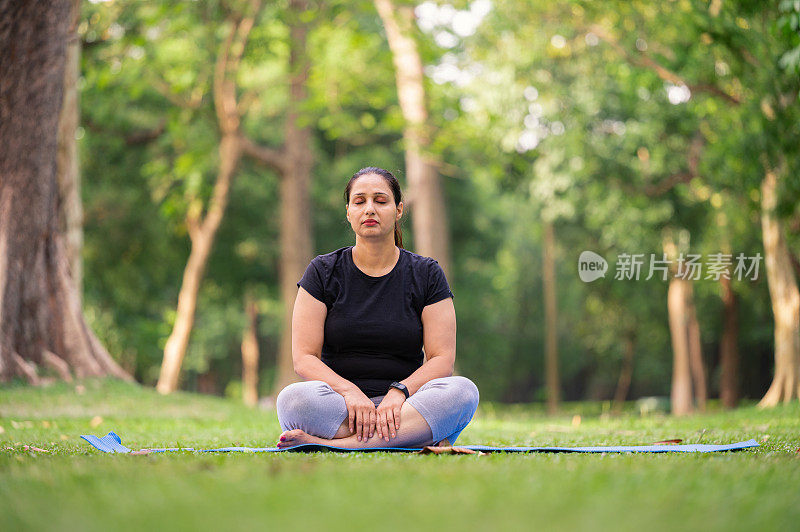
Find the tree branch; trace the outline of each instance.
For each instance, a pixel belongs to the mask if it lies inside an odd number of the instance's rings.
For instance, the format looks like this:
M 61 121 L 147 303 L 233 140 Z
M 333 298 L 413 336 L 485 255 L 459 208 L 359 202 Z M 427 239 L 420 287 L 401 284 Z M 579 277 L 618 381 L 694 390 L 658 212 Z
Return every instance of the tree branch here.
M 156 139 L 164 133 L 166 126 L 166 120 L 162 120 L 158 126 L 149 130 L 143 130 L 134 132 L 125 136 L 125 143 L 129 146 L 145 144 L 150 142 Z
M 85 126 L 90 131 L 104 135 L 110 135 L 116 137 L 121 137 L 128 146 L 145 144 L 154 140 L 164 133 L 166 128 L 166 121 L 162 120 L 157 126 L 151 129 L 132 131 L 134 132 L 125 132 L 103 126 L 98 124 L 84 114 L 81 118 L 81 124 Z
M 240 116 L 237 100 L 235 80 L 241 60 L 245 50 L 249 34 L 253 27 L 257 15 L 261 8 L 261 0 L 251 0 L 250 5 L 250 12 L 239 19 L 230 19 L 231 29 L 221 47 L 217 59 L 214 75 L 214 81 L 215 105 L 220 126 L 224 133 L 235 134 L 240 124 Z
M 653 197 L 662 195 L 681 183 L 687 183 L 700 174 L 698 172 L 700 160 L 705 142 L 702 134 L 698 131 L 694 136 L 688 150 L 687 159 L 688 170 L 674 174 L 664 179 L 657 183 L 645 186 L 644 191 L 647 196 Z
M 177 94 L 173 93 L 170 85 L 158 76 L 152 76 L 150 79 L 151 84 L 159 93 L 173 104 L 180 107 L 191 110 L 196 109 L 201 105 L 202 99 L 202 91 L 196 92 L 189 100 Z
M 240 141 L 241 147 L 243 152 L 253 158 L 258 162 L 273 169 L 279 176 L 283 175 L 286 171 L 286 157 L 282 150 L 278 150 L 264 146 L 258 144 L 245 135 L 240 135 Z
M 229 21 L 232 26 L 229 32 L 219 50 L 215 66 L 213 88 L 214 86 L 214 99 L 216 111 L 220 127 L 225 132 L 235 132 L 238 128 L 239 124 L 238 115 L 236 111 L 236 104 L 235 87 L 231 81 L 227 79 L 227 73 L 230 50 L 236 33 L 237 25 L 233 20 Z
M 704 92 L 723 98 L 729 102 L 738 105 L 742 101 L 737 97 L 727 93 L 715 85 L 689 82 L 679 75 L 673 72 L 660 64 L 648 54 L 641 52 L 635 56 L 624 47 L 603 27 L 597 24 L 590 26 L 590 30 L 609 44 L 630 63 L 635 66 L 647 68 L 655 72 L 661 79 L 672 83 L 676 85 L 683 85 L 689 88 L 693 92 L 697 93 Z

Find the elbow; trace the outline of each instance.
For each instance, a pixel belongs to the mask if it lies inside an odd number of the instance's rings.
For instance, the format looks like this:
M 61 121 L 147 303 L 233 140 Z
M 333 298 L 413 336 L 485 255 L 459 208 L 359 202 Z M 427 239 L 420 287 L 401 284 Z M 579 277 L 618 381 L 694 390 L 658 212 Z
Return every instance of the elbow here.
M 455 360 L 455 355 L 453 354 L 448 356 L 442 355 L 441 359 L 443 363 L 443 377 L 448 377 L 453 376 L 454 372 Z
M 304 378 L 304 370 L 305 366 L 304 359 L 305 357 L 302 355 L 293 355 L 293 370 L 299 377 Z

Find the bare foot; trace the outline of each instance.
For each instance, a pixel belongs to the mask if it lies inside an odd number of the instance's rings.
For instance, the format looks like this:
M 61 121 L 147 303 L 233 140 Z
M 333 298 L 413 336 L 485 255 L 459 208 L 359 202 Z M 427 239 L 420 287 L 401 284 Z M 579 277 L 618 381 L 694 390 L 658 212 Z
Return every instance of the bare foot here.
M 329 443 L 330 441 L 310 435 L 300 429 L 295 429 L 286 431 L 281 434 L 277 443 L 277 448 L 287 448 L 305 444 L 322 444 Z

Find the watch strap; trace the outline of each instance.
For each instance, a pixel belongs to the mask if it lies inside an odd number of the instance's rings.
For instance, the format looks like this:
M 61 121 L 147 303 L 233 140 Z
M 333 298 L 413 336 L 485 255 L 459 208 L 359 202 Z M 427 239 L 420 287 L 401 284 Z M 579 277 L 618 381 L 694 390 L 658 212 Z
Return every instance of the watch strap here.
M 410 395 L 407 387 L 403 384 L 395 381 L 390 384 L 390 387 L 393 388 L 400 390 L 404 394 L 406 399 L 408 399 Z

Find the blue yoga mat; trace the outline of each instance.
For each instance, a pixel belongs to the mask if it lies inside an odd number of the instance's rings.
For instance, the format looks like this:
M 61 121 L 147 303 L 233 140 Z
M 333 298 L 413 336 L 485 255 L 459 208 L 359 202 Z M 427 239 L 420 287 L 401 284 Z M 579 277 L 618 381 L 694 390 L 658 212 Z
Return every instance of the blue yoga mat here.
M 725 451 L 733 451 L 760 446 L 754 439 L 746 441 L 721 445 L 702 444 L 680 445 L 611 446 L 567 447 L 498 447 L 478 445 L 467 445 L 458 447 L 479 452 L 515 452 L 588 453 L 703 453 Z M 81 435 L 83 439 L 99 450 L 108 453 L 160 452 L 175 451 L 220 452 L 309 452 L 319 451 L 352 452 L 355 450 L 331 446 L 312 444 L 305 444 L 285 449 L 274 447 L 263 448 L 241 447 L 226 447 L 211 449 L 175 448 L 144 449 L 140 451 L 134 451 L 123 445 L 120 437 L 112 431 L 105 436 L 101 437 L 90 435 Z M 356 450 L 360 452 L 419 452 L 420 448 L 386 447 L 382 448 Z

